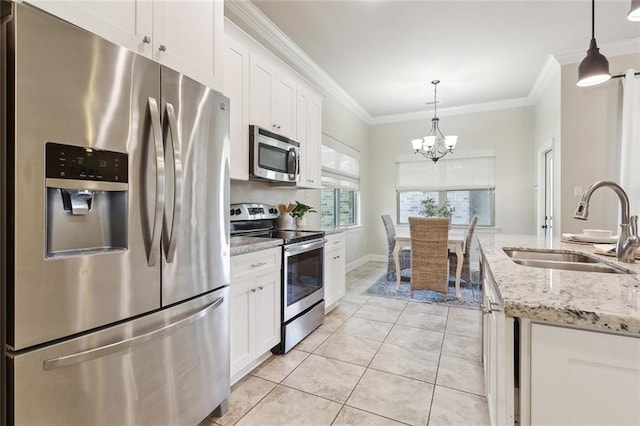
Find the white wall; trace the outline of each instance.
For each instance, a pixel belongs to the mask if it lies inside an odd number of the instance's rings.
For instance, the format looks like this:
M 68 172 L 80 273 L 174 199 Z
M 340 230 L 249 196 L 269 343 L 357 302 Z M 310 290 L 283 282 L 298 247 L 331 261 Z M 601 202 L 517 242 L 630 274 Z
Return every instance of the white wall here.
M 370 185 L 367 177 L 369 173 L 369 145 L 368 141 L 369 129 L 368 125 L 356 116 L 332 96 L 326 94 L 323 103 L 322 128 L 324 133 L 360 152 L 360 174 L 362 226 L 346 231 L 346 261 L 347 265 L 365 258 L 370 253 L 368 233 L 366 231 L 370 226 L 366 213 L 370 208 L 370 202 L 367 195 Z
M 561 84 L 561 114 L 562 118 L 561 133 L 562 146 L 561 151 L 562 172 L 561 195 L 563 202 L 561 209 L 561 224 L 562 232 L 578 233 L 584 228 L 592 228 L 617 230 L 619 200 L 611 190 L 603 188 L 598 190 L 591 199 L 589 220 L 585 222 L 573 219 L 573 214 L 580 197 L 573 194 L 578 187 L 583 189 L 598 180 L 609 180 L 618 181 L 620 132 L 622 97 L 622 86 L 621 79 L 616 79 L 604 84 L 592 87 L 582 88 L 576 86 L 577 64 L 570 64 L 562 67 Z M 608 57 L 611 73 L 622 74 L 629 68 L 640 68 L 640 53 L 613 57 Z M 628 194 L 630 198 L 638 198 L 640 194 Z
M 554 171 L 554 192 L 553 231 L 554 235 L 560 235 L 561 225 L 561 206 L 562 202 L 561 193 L 561 141 L 560 137 L 561 131 L 561 70 L 558 64 L 553 75 L 534 107 L 534 153 L 536 164 L 536 229 L 544 236 L 541 227 L 544 223 L 544 151 L 550 147 L 553 151 Z
M 477 113 L 441 117 L 440 126 L 444 133 L 459 135 L 457 150 L 468 150 L 486 148 L 494 148 L 496 153 L 496 175 L 495 226 L 505 233 L 535 233 L 535 181 L 533 147 L 534 122 L 532 106 Z M 375 125 L 370 128 L 369 169 L 366 178 L 369 190 L 365 193 L 369 204 L 367 211 L 367 223 L 372 224 L 368 229 L 369 253 L 380 255 L 386 254 L 386 239 L 380 216 L 382 214 L 390 214 L 397 223 L 395 179 L 395 160 L 397 154 L 412 154 L 410 140 L 425 134 L 430 129 L 430 120 L 425 119 L 405 122 Z M 425 167 L 431 166 L 430 160 L 424 160 Z

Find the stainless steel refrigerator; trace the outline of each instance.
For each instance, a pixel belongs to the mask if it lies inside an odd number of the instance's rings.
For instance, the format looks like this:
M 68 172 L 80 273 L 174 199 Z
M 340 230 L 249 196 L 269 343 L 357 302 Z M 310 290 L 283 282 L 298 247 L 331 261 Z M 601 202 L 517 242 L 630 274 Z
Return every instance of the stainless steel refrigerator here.
M 180 74 L 74 26 L 25 5 L 2 1 L 0 131 L 0 238 L 2 349 L 2 423 L 63 425 L 88 424 L 121 425 L 196 424 L 216 409 L 223 411 L 229 391 L 229 313 L 228 144 L 229 100 L 219 93 Z

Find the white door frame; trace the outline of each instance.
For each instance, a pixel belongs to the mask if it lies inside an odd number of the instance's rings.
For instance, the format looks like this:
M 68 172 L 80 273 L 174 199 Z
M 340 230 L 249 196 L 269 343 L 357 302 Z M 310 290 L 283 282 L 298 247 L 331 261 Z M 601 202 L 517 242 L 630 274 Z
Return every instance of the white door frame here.
M 552 138 L 538 148 L 537 147 L 536 158 L 536 234 L 539 236 L 545 236 L 545 230 L 541 227 L 544 225 L 545 207 L 545 154 L 550 150 L 554 150 L 554 164 L 555 162 L 554 138 Z M 557 182 L 555 182 L 556 177 L 554 172 L 554 189 L 556 188 Z M 551 233 L 546 234 L 551 236 Z M 554 210 L 556 209 L 554 205 Z

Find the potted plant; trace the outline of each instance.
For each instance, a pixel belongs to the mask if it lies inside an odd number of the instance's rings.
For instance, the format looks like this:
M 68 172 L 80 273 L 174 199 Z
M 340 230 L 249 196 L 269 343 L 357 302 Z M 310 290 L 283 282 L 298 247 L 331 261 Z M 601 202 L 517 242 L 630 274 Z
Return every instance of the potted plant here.
M 426 199 L 421 201 L 422 207 L 420 214 L 426 217 L 446 217 L 451 218 L 451 217 L 455 211 L 455 207 L 450 205 L 448 200 L 443 203 L 437 203 L 432 197 L 427 197 Z M 451 222 L 449 222 L 449 226 L 451 227 Z
M 300 201 L 295 201 L 296 205 L 290 213 L 294 217 L 296 221 L 296 225 L 301 228 L 306 225 L 306 220 L 305 215 L 308 213 L 317 213 L 317 211 L 312 207 L 308 205 L 298 202 Z

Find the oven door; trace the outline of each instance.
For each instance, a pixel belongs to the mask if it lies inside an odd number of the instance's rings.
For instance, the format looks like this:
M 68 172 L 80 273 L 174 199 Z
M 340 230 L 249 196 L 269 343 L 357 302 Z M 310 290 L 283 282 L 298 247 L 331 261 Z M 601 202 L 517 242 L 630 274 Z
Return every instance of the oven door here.
M 294 244 L 284 246 L 283 285 L 283 322 L 287 322 L 323 299 L 324 295 L 324 277 L 323 272 L 325 239 L 313 241 Z

